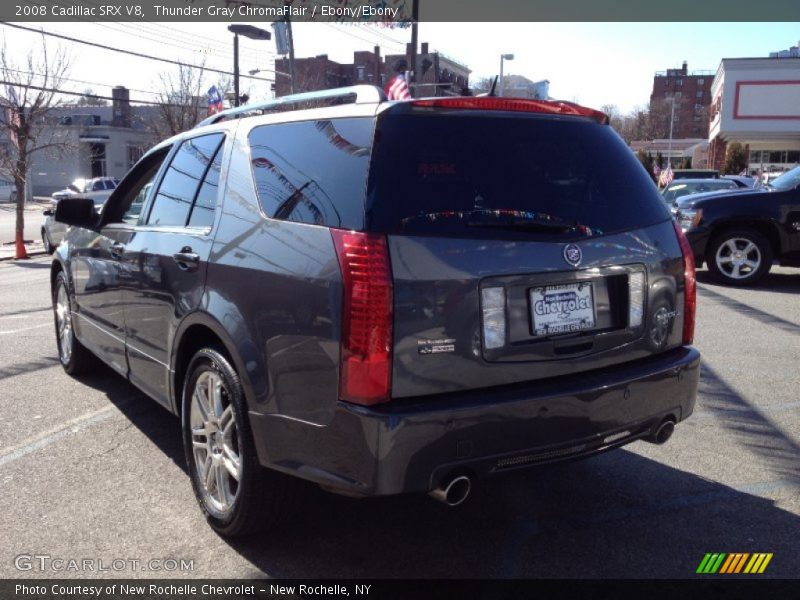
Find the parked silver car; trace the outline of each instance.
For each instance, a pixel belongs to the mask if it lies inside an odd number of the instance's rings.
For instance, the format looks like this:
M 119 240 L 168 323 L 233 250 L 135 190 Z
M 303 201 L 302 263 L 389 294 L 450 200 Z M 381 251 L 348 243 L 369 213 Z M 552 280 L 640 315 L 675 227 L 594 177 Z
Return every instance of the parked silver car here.
M 44 246 L 44 249 L 47 254 L 52 254 L 57 246 L 60 244 L 69 226 L 63 223 L 56 221 L 54 216 L 57 204 L 60 202 L 70 202 L 73 198 L 67 197 L 60 199 L 51 201 L 52 207 L 44 210 L 43 214 L 45 218 L 41 227 L 41 235 Z M 94 202 L 96 212 L 100 212 L 108 196 L 91 198 Z M 76 195 L 74 198 L 85 197 Z
M 99 199 L 104 203 L 120 181 L 116 178 L 110 177 L 97 177 L 99 178 L 87 179 L 80 178 L 75 180 L 64 189 L 55 192 L 50 196 L 56 200 L 69 197 L 78 196 L 86 198 Z

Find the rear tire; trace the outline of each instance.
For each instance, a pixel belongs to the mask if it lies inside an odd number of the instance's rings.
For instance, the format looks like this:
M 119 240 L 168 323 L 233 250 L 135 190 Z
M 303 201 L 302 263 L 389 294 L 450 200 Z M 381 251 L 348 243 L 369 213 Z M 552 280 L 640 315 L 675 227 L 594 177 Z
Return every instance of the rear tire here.
M 763 235 L 756 231 L 748 229 L 736 229 L 723 232 L 711 241 L 706 258 L 709 271 L 714 279 L 722 284 L 734 286 L 746 286 L 755 284 L 763 278 L 770 270 L 773 259 L 773 253 L 770 243 Z
M 65 273 L 61 271 L 57 275 L 53 291 L 53 304 L 57 345 L 59 357 L 62 366 L 67 373 L 73 376 L 86 372 L 95 363 L 94 358 L 88 349 L 83 346 L 75 335 L 73 325 L 73 312 L 71 308 L 71 301 Z
M 42 239 L 45 253 L 49 255 L 53 254 L 55 248 L 50 241 L 45 228 L 42 231 Z
M 244 537 L 275 527 L 286 519 L 292 506 L 298 481 L 288 476 L 262 467 L 257 458 L 241 382 L 235 370 L 219 349 L 208 347 L 197 351 L 189 365 L 182 396 L 182 419 L 184 448 L 192 486 L 201 509 L 212 528 L 226 537 Z

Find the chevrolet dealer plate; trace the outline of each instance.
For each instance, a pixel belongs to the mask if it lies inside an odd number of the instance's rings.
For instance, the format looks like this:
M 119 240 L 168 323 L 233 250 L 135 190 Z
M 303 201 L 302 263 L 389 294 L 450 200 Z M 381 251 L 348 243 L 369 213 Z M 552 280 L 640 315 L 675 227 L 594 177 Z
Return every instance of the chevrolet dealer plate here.
M 530 289 L 530 301 L 534 335 L 539 336 L 545 336 L 587 330 L 595 327 L 595 318 L 593 288 L 590 282 L 575 283 L 534 288 Z

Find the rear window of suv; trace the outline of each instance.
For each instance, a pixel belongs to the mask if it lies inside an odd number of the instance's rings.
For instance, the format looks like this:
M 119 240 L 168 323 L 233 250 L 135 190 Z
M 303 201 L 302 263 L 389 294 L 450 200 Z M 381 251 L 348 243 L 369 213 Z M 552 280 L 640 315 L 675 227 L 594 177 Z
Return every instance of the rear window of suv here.
M 272 218 L 349 229 L 362 229 L 364 221 L 364 203 L 374 127 L 374 118 L 341 118 L 332 120 L 318 120 L 259 126 L 250 131 L 251 161 L 258 197 L 264 213 Z
M 599 235 L 648 226 L 671 218 L 652 181 L 633 153 L 611 128 L 586 119 L 506 115 L 499 116 L 439 114 L 433 115 L 398 114 L 385 116 L 377 134 L 366 204 L 367 230 L 392 234 L 527 238 L 532 236 L 561 237 Z

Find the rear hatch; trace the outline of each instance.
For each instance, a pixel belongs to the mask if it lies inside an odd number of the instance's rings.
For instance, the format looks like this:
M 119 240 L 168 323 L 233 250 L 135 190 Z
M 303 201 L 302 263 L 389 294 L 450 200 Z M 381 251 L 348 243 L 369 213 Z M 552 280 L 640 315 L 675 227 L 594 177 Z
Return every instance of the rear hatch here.
M 365 230 L 386 235 L 391 266 L 394 300 L 391 395 L 396 398 L 444 393 L 579 374 L 622 362 L 640 359 L 682 344 L 683 261 L 680 246 L 668 212 L 649 176 L 620 137 L 597 117 L 444 107 L 409 103 L 393 104 L 379 115 L 367 192 Z

